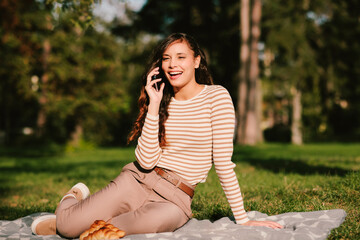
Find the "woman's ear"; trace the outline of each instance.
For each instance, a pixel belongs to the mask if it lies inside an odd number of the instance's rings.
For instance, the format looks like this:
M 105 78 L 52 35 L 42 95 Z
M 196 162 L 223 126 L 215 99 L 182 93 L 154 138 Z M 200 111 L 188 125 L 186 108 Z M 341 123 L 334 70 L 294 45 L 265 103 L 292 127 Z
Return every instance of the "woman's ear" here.
M 196 58 L 195 56 L 195 69 L 199 68 L 199 66 L 201 61 L 201 57 L 199 54 Z

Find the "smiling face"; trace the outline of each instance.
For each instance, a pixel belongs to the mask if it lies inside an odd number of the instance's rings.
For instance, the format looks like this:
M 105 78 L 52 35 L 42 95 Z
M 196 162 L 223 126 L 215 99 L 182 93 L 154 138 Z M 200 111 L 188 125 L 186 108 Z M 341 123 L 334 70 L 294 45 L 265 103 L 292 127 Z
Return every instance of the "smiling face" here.
M 164 51 L 162 58 L 162 70 L 164 71 L 165 75 L 176 92 L 182 89 L 186 88 L 190 88 L 197 84 L 195 78 L 195 69 L 199 67 L 201 57 L 199 56 L 194 57 L 194 53 L 189 46 L 186 41 L 179 41 L 181 40 L 174 42 Z

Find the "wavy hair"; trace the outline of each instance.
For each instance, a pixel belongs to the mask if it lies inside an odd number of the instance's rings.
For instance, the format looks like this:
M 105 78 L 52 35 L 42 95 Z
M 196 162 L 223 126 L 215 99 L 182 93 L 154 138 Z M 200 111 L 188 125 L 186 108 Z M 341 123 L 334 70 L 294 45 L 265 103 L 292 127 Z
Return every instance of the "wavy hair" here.
M 160 67 L 160 73 L 162 80 L 165 84 L 165 87 L 163 93 L 163 97 L 160 104 L 159 115 L 159 143 L 161 147 L 166 146 L 165 123 L 169 115 L 168 111 L 168 107 L 172 97 L 175 95 L 172 87 L 165 76 L 161 67 L 163 54 L 170 45 L 175 42 L 186 42 L 190 48 L 194 53 L 194 57 L 201 56 L 200 66 L 195 71 L 195 78 L 197 83 L 202 84 L 213 85 L 213 80 L 208 70 L 206 58 L 204 53 L 194 38 L 184 33 L 173 33 L 166 38 L 154 49 L 147 67 L 142 77 L 142 86 L 140 92 L 140 96 L 138 100 L 139 113 L 134 123 L 133 128 L 128 137 L 128 143 L 138 138 L 141 134 L 148 109 L 149 101 L 149 97 L 145 89 L 149 72 L 156 67 Z

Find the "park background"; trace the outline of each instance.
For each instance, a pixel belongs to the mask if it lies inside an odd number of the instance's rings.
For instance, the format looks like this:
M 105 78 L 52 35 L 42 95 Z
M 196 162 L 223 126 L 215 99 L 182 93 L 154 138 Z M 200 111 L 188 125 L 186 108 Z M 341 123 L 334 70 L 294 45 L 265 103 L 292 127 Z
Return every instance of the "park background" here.
M 13 219 L 38 211 L 53 211 L 61 194 L 76 181 L 88 180 L 92 190 L 97 190 L 118 173 L 124 163 L 134 160 L 133 145 L 127 146 L 126 139 L 138 111 L 137 104 L 142 74 L 152 50 L 159 41 L 172 32 L 185 32 L 195 37 L 205 51 L 214 82 L 227 88 L 233 99 L 237 115 L 236 142 L 233 161 L 237 163 L 237 171 L 248 211 L 254 209 L 270 214 L 292 211 L 301 211 L 342 208 L 348 212 L 347 222 L 332 234 L 331 239 L 353 239 L 360 234 L 358 204 L 359 200 L 360 110 L 360 2 L 356 0 L 341 1 L 319 0 L 263 0 L 179 0 L 161 1 L 155 0 L 109 1 L 35 0 L 12 1 L 2 0 L 0 6 L 0 123 L 1 218 Z M 214 219 L 231 214 L 212 170 L 207 185 L 201 186 L 202 194 L 195 198 L 193 206 L 196 217 Z M 44 180 L 55 188 L 49 189 L 40 185 Z M 208 198 L 218 202 L 212 206 Z

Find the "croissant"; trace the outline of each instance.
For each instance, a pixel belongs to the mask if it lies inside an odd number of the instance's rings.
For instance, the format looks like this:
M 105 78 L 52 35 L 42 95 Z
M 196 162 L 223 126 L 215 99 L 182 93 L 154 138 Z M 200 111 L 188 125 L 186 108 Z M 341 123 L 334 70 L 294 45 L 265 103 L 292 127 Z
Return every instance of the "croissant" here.
M 89 229 L 83 232 L 80 236 L 80 240 L 90 240 L 111 239 L 117 239 L 121 238 L 125 236 L 125 232 L 121 230 L 120 230 L 111 224 L 106 222 L 102 220 L 96 220 L 90 227 Z

